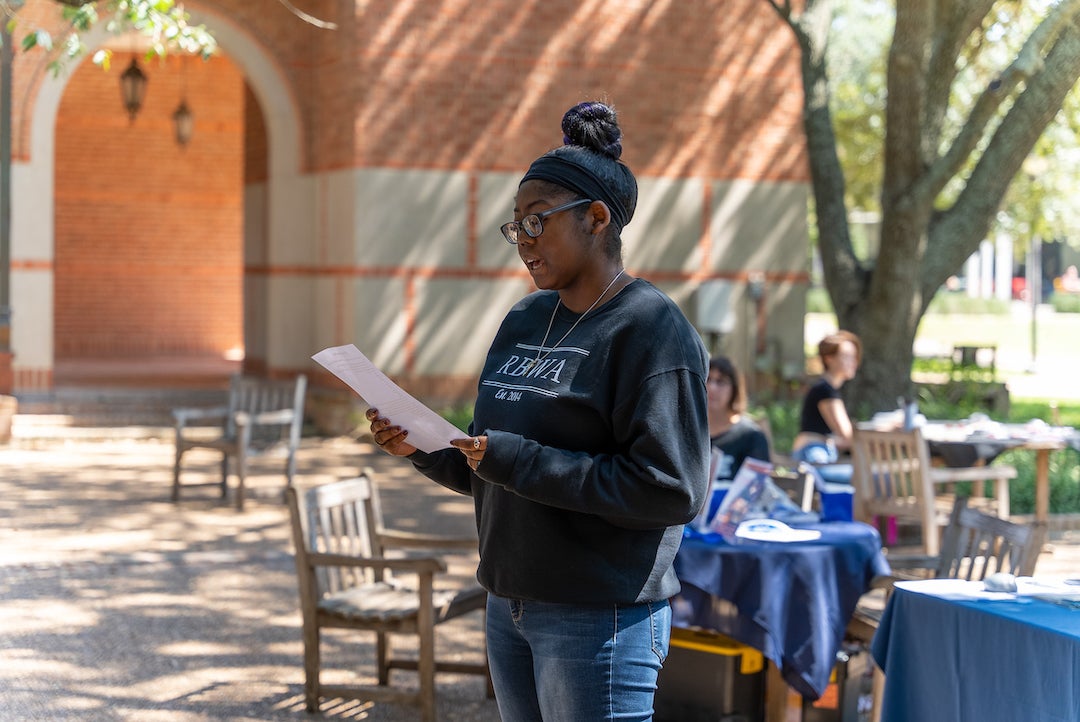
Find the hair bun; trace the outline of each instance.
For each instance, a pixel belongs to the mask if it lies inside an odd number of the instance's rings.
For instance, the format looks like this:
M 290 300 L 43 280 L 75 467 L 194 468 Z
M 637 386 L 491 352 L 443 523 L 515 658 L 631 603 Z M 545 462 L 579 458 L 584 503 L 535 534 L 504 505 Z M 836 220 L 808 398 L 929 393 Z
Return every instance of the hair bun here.
M 562 127 L 565 145 L 576 145 L 584 147 L 616 160 L 620 158 L 622 150 L 621 140 L 622 134 L 614 108 L 600 102 L 592 101 L 578 104 L 567 111 L 562 120 Z

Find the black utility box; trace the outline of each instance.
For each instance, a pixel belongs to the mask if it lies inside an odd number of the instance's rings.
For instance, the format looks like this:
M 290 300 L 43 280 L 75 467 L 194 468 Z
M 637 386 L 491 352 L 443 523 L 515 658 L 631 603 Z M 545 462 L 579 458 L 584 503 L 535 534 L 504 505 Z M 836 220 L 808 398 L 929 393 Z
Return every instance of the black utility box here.
M 763 656 L 759 651 L 713 631 L 673 626 L 669 654 L 659 675 L 654 705 L 654 722 L 762 722 L 764 715 L 765 673 Z

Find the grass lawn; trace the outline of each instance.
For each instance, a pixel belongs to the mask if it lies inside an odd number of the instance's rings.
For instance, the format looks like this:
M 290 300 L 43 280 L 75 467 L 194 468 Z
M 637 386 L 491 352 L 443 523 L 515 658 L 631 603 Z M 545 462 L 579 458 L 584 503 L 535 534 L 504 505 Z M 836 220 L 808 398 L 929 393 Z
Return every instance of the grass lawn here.
M 997 379 L 1008 384 L 1012 399 L 1039 399 L 1080 402 L 1080 375 L 1075 372 L 1080 355 L 1080 313 L 1055 313 L 1048 307 L 1040 306 L 1036 326 L 1036 364 L 1032 367 L 1030 308 L 1018 303 L 1006 314 L 927 314 L 922 320 L 915 341 L 916 358 L 949 356 L 954 345 L 996 346 Z M 832 313 L 807 313 L 806 318 L 805 337 L 808 358 L 814 354 L 817 341 L 838 326 Z
M 998 345 L 998 366 L 1005 371 L 1027 370 L 1031 357 L 1031 318 L 1029 309 L 1015 308 L 1012 313 L 1003 315 L 931 314 L 924 316 L 917 333 L 916 351 L 936 349 L 945 354 L 949 353 L 953 345 Z M 1049 359 L 1077 358 L 1080 354 L 1080 314 L 1064 314 L 1042 313 L 1042 307 L 1036 321 L 1036 343 L 1037 357 Z

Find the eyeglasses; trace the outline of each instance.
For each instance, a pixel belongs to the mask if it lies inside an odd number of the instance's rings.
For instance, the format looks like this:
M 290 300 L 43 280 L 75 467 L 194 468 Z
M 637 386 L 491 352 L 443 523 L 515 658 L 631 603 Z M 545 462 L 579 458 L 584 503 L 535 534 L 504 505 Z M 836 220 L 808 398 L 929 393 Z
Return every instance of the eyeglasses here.
M 543 219 L 560 212 L 594 202 L 590 199 L 580 199 L 534 214 L 527 215 L 519 221 L 512 221 L 502 225 L 500 230 L 508 243 L 517 245 L 521 231 L 531 238 L 538 238 L 543 232 Z

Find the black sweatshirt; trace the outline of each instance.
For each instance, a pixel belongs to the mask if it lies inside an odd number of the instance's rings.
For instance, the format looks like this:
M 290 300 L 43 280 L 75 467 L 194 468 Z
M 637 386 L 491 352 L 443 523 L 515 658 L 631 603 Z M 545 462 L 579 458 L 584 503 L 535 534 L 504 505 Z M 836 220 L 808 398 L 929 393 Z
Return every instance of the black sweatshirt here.
M 741 416 L 735 424 L 725 431 L 710 440 L 712 444 L 722 453 L 714 480 L 728 481 L 732 480 L 746 458 L 755 458 L 768 463 L 771 459 L 768 439 L 757 424 L 745 416 Z
M 693 519 L 707 497 L 710 450 L 706 411 L 707 354 L 695 329 L 671 300 L 651 284 L 639 278 L 590 314 L 549 354 L 578 317 L 560 304 L 545 348 L 539 347 L 558 299 L 557 292 L 535 292 L 517 303 L 506 316 L 489 350 L 479 384 L 471 434 L 488 436 L 487 450 L 475 473 L 456 449 L 410 456 L 417 469 L 442 485 L 474 497 L 480 544 L 479 582 L 489 591 L 501 597 L 583 605 L 634 603 L 667 599 L 680 590 L 671 564 L 681 542 L 683 524 Z M 530 368 L 539 351 L 540 361 Z

